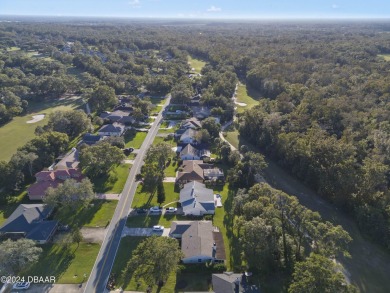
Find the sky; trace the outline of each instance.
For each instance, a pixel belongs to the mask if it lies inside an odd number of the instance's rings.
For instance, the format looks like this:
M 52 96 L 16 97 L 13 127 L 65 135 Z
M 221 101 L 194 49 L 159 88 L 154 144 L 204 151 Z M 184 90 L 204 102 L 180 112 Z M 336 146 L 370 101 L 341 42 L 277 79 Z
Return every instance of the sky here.
M 184 18 L 221 18 L 244 19 L 305 18 L 315 19 L 320 18 L 390 18 L 390 0 L 0 0 L 0 15 L 37 15 L 60 16 L 86 16 L 119 17 Z

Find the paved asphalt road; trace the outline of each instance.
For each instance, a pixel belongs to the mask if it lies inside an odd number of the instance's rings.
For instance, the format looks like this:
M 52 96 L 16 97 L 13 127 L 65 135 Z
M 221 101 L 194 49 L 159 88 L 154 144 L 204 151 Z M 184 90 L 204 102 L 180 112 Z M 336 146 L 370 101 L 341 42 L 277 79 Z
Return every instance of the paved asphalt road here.
M 122 193 L 122 195 L 119 201 L 110 224 L 105 238 L 103 242 L 95 263 L 84 290 L 85 293 L 98 292 L 96 293 L 108 292 L 106 286 L 115 258 L 116 253 L 120 243 L 122 231 L 125 226 L 128 214 L 136 191 L 137 185 L 135 181 L 135 177 L 140 171 L 146 152 L 153 141 L 157 133 L 162 120 L 162 112 L 169 103 L 171 98 L 169 97 L 163 107 L 149 131 L 135 159 Z

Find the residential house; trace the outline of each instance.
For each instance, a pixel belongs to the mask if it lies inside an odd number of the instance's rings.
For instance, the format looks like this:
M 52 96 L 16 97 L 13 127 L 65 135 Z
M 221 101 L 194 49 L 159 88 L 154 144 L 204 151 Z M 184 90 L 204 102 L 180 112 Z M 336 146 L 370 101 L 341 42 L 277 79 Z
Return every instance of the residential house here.
M 211 109 L 209 107 L 205 106 L 193 106 L 191 107 L 193 114 L 193 116 L 201 120 L 202 120 L 211 116 Z
M 103 137 L 99 135 L 95 135 L 90 133 L 86 133 L 83 137 L 82 142 L 81 140 L 80 144 L 84 143 L 90 146 L 95 144 L 104 139 L 103 138 Z
M 45 195 L 48 188 L 50 187 L 55 188 L 66 180 L 69 179 L 73 179 L 79 182 L 83 179 L 81 172 L 77 169 L 58 169 L 51 171 L 42 171 L 35 174 L 36 182 L 28 187 L 28 196 L 30 200 L 42 200 Z
M 214 194 L 212 189 L 206 188 L 204 184 L 196 181 L 192 181 L 185 184 L 183 188 L 180 192 L 180 197 L 179 201 L 182 207 L 184 215 L 188 215 L 201 216 L 208 214 L 215 214 L 215 207 Z
M 202 126 L 201 122 L 198 119 L 194 117 L 192 117 L 182 122 L 181 128 L 184 129 L 191 129 L 189 128 L 196 130 L 196 129 L 200 129 Z
M 78 167 L 79 163 L 79 152 L 76 148 L 72 148 L 72 150 L 71 151 L 64 155 L 59 156 L 56 160 L 57 162 L 55 165 L 55 169 L 75 169 Z
M 193 129 L 189 128 L 190 129 L 186 129 L 182 135 L 180 136 L 179 141 L 180 143 L 185 144 L 197 144 L 198 142 L 197 138 L 196 138 L 198 131 L 197 131 Z
M 111 123 L 120 123 L 128 125 L 132 124 L 136 121 L 135 120 L 132 116 L 129 116 L 130 112 L 129 111 L 117 110 L 113 111 L 115 112 L 105 112 L 101 113 L 100 118 L 101 118 L 110 122 Z
M 171 225 L 170 236 L 181 240 L 181 249 L 184 255 L 182 262 L 186 264 L 197 263 L 214 262 L 223 263 L 226 258 L 224 244 L 222 235 L 217 228 L 213 226 L 211 221 L 173 221 Z
M 222 170 L 218 168 L 208 168 L 204 170 L 204 180 L 216 181 L 221 180 L 223 181 L 224 179 L 224 174 L 223 170 Z
M 15 240 L 22 238 L 25 238 L 33 240 L 40 244 L 47 243 L 52 238 L 56 231 L 58 226 L 58 221 L 52 220 L 47 220 L 52 213 L 53 209 L 46 205 L 42 204 L 20 204 L 17 208 L 8 218 L 0 228 L 0 235 L 5 238 L 9 238 Z
M 200 160 L 187 160 L 183 162 L 183 163 L 179 170 L 181 170 L 177 174 L 176 183 L 180 184 L 184 184 L 191 181 L 195 181 L 202 182 L 205 180 L 214 180 L 212 181 L 220 180 L 224 180 L 224 174 L 222 170 L 216 168 L 211 164 L 205 163 Z
M 125 129 L 124 124 L 114 123 L 112 124 L 108 124 L 103 126 L 98 130 L 98 134 L 101 136 L 120 136 L 124 133 Z
M 190 144 L 187 144 L 186 146 L 182 148 L 179 155 L 182 160 L 202 160 L 205 158 L 210 158 L 210 151 L 206 149 L 198 149 L 194 147 Z
M 248 279 L 245 273 L 241 274 L 230 272 L 225 272 L 221 274 L 212 274 L 212 281 L 213 291 L 216 293 L 261 293 L 258 287 L 254 285 L 249 284 Z

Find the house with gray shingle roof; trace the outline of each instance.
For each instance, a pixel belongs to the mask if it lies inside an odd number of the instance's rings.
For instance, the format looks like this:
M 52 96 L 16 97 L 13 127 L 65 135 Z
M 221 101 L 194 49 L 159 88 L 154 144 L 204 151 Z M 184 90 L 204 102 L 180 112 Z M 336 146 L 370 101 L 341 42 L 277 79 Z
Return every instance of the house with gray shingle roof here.
M 225 272 L 221 274 L 213 274 L 212 279 L 213 291 L 216 293 L 260 293 L 259 289 L 256 285 L 250 284 L 249 280 L 245 273 L 238 274 L 231 272 Z
M 123 134 L 125 130 L 125 126 L 122 124 L 116 123 L 112 123 L 114 124 L 108 124 L 103 126 L 98 130 L 98 134 L 101 136 L 120 136 Z
M 204 184 L 196 181 L 192 181 L 186 184 L 180 192 L 180 201 L 183 211 L 184 215 L 191 215 L 200 216 L 208 214 L 215 214 L 215 209 L 214 194 L 212 189 L 206 188 Z
M 183 147 L 179 155 L 182 160 L 202 160 L 205 158 L 210 158 L 210 151 L 206 149 L 199 149 L 194 147 L 190 144 L 188 144 L 184 147 Z
M 211 261 L 214 262 L 224 262 L 226 257 L 222 234 L 219 231 L 215 226 L 214 228 L 211 221 L 173 221 L 171 227 L 170 236 L 177 239 L 181 239 L 181 249 L 184 255 L 182 261 L 187 264 L 194 263 L 202 263 Z
M 0 228 L 0 235 L 6 238 L 14 239 L 25 238 L 33 240 L 40 244 L 43 244 L 47 242 L 52 238 L 56 231 L 58 226 L 58 221 L 51 220 L 47 220 L 53 212 L 53 208 L 43 204 L 21 204 L 11 215 Z

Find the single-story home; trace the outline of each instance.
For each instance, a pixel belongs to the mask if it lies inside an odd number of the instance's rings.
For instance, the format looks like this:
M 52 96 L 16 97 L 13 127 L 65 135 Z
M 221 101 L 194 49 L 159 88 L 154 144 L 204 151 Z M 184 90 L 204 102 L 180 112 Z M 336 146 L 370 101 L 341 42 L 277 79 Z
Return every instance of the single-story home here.
M 197 263 L 214 262 L 223 263 L 226 258 L 224 244 L 222 235 L 217 228 L 213 226 L 211 221 L 173 221 L 171 225 L 170 236 L 177 239 L 181 239 L 181 249 L 184 255 L 182 262 L 186 264 Z
M 120 136 L 123 134 L 125 130 L 125 126 L 122 124 L 116 123 L 112 123 L 114 124 L 108 124 L 103 126 L 98 130 L 98 134 L 101 136 Z
M 202 120 L 210 116 L 211 116 L 211 109 L 209 107 L 203 106 L 193 106 L 191 107 L 193 114 L 193 116 L 201 120 Z
M 48 188 L 50 187 L 55 188 L 66 180 L 69 179 L 74 179 L 80 182 L 84 177 L 78 169 L 59 169 L 51 171 L 42 171 L 35 174 L 36 182 L 29 187 L 27 191 L 28 192 L 28 196 L 30 200 L 42 200 L 45 195 Z
M 6 238 L 16 240 L 21 238 L 25 238 L 33 240 L 40 244 L 44 244 L 51 240 L 57 229 L 58 225 L 58 221 L 52 220 L 47 220 L 53 211 L 53 208 L 43 204 L 21 204 L 10 216 L 0 228 L 0 235 Z
M 186 182 L 194 181 L 203 182 L 204 178 L 203 171 L 205 168 L 209 168 L 210 165 L 200 160 L 188 160 L 184 161 L 177 174 L 176 181 L 176 183 L 183 184 L 188 183 Z
M 186 146 L 182 148 L 179 155 L 182 160 L 202 160 L 205 158 L 210 158 L 210 151 L 206 149 L 198 149 L 194 147 L 190 144 L 187 144 Z
M 208 214 L 215 214 L 215 207 L 214 194 L 212 189 L 206 188 L 204 184 L 196 181 L 192 181 L 185 184 L 183 188 L 180 192 L 180 197 L 179 201 L 182 207 L 184 215 L 191 215 L 200 216 Z
M 193 117 L 182 122 L 181 127 L 181 128 L 186 129 L 200 129 L 202 126 L 201 122 L 197 119 L 198 118 Z
M 179 139 L 180 143 L 185 144 L 197 144 L 198 142 L 196 135 L 197 136 L 198 131 L 195 130 L 191 128 L 189 128 L 184 131 L 184 132 L 180 137 Z
M 88 145 L 93 145 L 102 140 L 103 138 L 103 137 L 99 135 L 95 135 L 90 133 L 86 133 L 83 137 L 81 143 L 84 143 Z
M 231 272 L 225 272 L 221 274 L 212 274 L 212 281 L 213 291 L 216 293 L 261 293 L 258 287 L 254 285 L 249 284 L 248 279 L 245 273 L 239 274 Z

